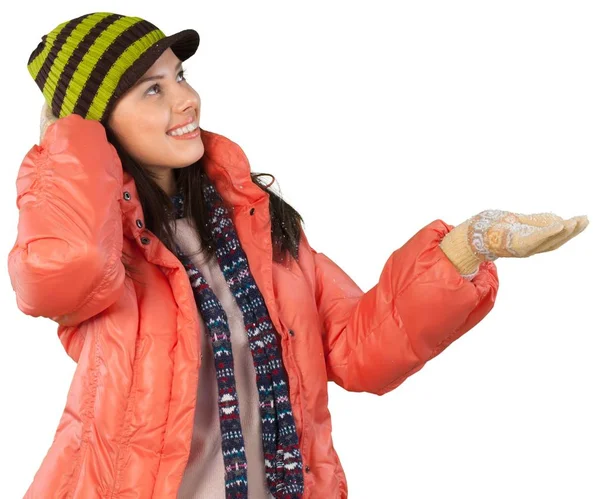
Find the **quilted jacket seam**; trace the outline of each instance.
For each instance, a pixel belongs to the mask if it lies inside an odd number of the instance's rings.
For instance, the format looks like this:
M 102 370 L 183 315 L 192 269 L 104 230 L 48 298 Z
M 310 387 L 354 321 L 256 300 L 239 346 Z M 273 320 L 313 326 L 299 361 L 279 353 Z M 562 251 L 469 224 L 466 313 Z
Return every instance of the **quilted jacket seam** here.
M 95 296 L 107 287 L 111 280 L 113 273 L 107 270 L 112 270 L 121 256 L 115 250 L 119 244 L 119 238 L 116 238 L 110 250 L 113 255 L 108 262 L 106 266 L 106 271 L 103 272 L 102 278 L 97 285 L 93 288 L 82 302 L 82 303 L 72 310 L 67 316 L 74 314 L 89 304 Z M 123 222 L 116 216 L 113 225 L 113 233 L 116 232 L 116 227 Z
M 82 462 L 86 452 L 89 447 L 89 436 L 91 424 L 93 417 L 93 409 L 94 408 L 98 382 L 99 350 L 98 339 L 95 334 L 94 341 L 94 367 L 92 371 L 92 378 L 90 385 L 89 401 L 86 407 L 82 412 L 82 419 L 85 418 L 83 423 L 82 434 L 80 441 L 80 446 L 73 468 L 72 474 L 67 486 L 67 498 L 72 498 L 74 494 L 77 485 L 77 481 L 81 475 L 82 471 Z
M 346 363 L 337 365 L 331 367 L 343 367 L 349 364 L 357 352 L 362 346 L 366 339 L 372 335 L 379 327 L 382 324 L 388 319 L 390 315 L 397 313 L 396 302 L 410 285 L 425 273 L 435 266 L 442 258 L 437 260 L 429 267 L 422 272 L 414 276 L 412 280 L 410 280 L 394 298 L 392 307 L 382 320 L 375 325 L 371 327 L 370 331 L 365 335 L 364 335 L 348 357 Z M 409 336 L 407 335 L 411 348 L 416 355 Z
M 461 325 L 454 329 L 441 340 L 436 345 L 429 354 L 428 358 L 424 361 L 425 363 L 432 359 L 435 354 L 440 346 L 441 345 L 448 341 L 448 339 L 453 337 L 458 331 L 462 329 L 472 314 L 478 307 L 482 300 L 484 295 L 480 292 L 475 285 L 478 298 L 475 305 L 472 310 L 461 324 Z M 394 385 L 398 380 L 406 376 L 411 370 L 410 368 L 390 382 L 381 389 L 380 392 L 386 392 L 390 386 Z M 412 343 L 411 346 L 412 349 Z
M 131 418 L 135 411 L 138 394 L 139 382 L 140 358 L 147 339 L 146 335 L 145 337 L 137 339 L 134 351 L 134 359 L 132 369 L 132 378 L 131 385 L 119 433 L 115 463 L 115 476 L 111 493 L 110 498 L 118 497 L 121 486 L 123 471 L 126 464 L 125 458 L 123 454 L 130 445 L 131 436 Z

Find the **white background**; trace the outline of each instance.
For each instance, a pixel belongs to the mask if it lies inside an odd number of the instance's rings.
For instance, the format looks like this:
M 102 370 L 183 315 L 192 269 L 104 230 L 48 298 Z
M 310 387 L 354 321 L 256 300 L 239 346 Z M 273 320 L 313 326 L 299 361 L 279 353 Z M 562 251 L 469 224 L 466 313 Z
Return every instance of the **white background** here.
M 26 69 L 27 59 L 43 36 L 61 22 L 98 10 L 146 18 L 168 34 L 190 27 L 200 31 L 200 50 L 186 63 L 188 80 L 202 95 L 201 127 L 228 136 L 245 150 L 253 170 L 275 174 L 284 197 L 303 215 L 310 244 L 336 261 L 365 291 L 376 284 L 387 257 L 417 231 L 438 217 L 453 226 L 487 208 L 526 213 L 551 211 L 565 218 L 586 214 L 591 222 L 585 232 L 555 251 L 527 258 L 497 260 L 500 287 L 494 309 L 482 322 L 384 398 L 365 393 L 350 393 L 329 382 L 334 443 L 346 472 L 350 498 L 600 498 L 600 379 L 599 272 L 597 264 L 600 218 L 598 173 L 600 164 L 600 10 L 596 1 L 506 1 L 332 2 L 312 2 L 74 2 L 18 2 L 10 5 L 1 34 L 3 73 L 0 83 L 5 118 L 2 123 L 2 254 L 5 260 L 16 238 L 17 216 L 15 179 L 22 158 L 38 139 L 38 120 L 43 97 Z M 75 367 L 62 348 L 51 320 L 26 316 L 18 310 L 5 263 L 0 279 L 3 318 L 0 354 L 0 459 L 2 498 L 22 497 L 52 441 Z

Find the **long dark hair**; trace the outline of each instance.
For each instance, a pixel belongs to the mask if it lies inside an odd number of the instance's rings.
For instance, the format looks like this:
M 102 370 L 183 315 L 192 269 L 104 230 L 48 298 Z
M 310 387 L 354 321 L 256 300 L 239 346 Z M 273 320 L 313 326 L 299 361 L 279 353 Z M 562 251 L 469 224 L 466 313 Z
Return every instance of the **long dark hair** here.
M 141 167 L 126 151 L 110 128 L 105 124 L 107 139 L 115 148 L 120 158 L 124 170 L 133 177 L 143 211 L 146 228 L 159 238 L 169 250 L 175 253 L 175 242 L 172 227 L 172 206 L 170 198 L 157 183 L 153 173 Z M 273 262 L 285 264 L 290 256 L 297 261 L 301 229 L 301 225 L 304 221 L 300 214 L 289 204 L 259 180 L 260 176 L 271 174 L 251 172 L 251 180 L 269 195 L 269 209 L 271 220 L 271 237 L 273 252 Z M 208 259 L 216 254 L 216 244 L 208 227 L 207 220 L 208 215 L 201 198 L 206 176 L 202 157 L 197 162 L 187 167 L 174 170 L 177 189 L 182 191 L 185 199 L 184 208 L 184 215 L 193 221 L 200 238 L 203 256 Z M 122 260 L 129 276 L 136 270 L 132 263 L 132 256 L 124 253 Z

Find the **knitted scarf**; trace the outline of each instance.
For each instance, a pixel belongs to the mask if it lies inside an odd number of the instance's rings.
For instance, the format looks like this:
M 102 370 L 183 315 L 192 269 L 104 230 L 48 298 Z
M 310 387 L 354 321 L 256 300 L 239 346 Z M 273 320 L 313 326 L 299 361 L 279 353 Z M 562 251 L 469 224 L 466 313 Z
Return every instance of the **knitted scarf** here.
M 250 271 L 246 255 L 240 243 L 228 209 L 216 189 L 205 174 L 203 198 L 208 214 L 208 224 L 216 244 L 216 258 L 226 281 L 242 313 L 255 368 L 262 425 L 262 436 L 267 484 L 272 495 L 278 499 L 300 499 L 304 490 L 301 455 L 280 350 L 276 340 L 276 331 L 271 321 L 263 298 Z M 188 257 L 176 246 L 177 256 L 185 267 L 191 283 L 197 305 L 212 343 L 218 388 L 220 426 L 225 473 L 225 487 L 227 499 L 248 499 L 247 465 L 234 374 L 234 364 L 229 327 L 225 311 L 206 280 Z M 180 192 L 171 198 L 175 218 L 183 218 L 184 195 Z

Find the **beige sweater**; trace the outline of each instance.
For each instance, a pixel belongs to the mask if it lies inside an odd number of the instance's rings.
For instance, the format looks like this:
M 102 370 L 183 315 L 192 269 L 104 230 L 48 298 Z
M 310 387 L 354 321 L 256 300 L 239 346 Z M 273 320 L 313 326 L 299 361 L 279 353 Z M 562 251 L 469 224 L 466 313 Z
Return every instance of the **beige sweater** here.
M 210 285 L 226 313 L 231 335 L 232 349 L 234 360 L 234 373 L 239 403 L 240 417 L 248 467 L 248 499 L 274 499 L 268 489 L 266 483 L 259 402 L 254 365 L 243 320 L 243 315 L 230 291 L 216 259 L 205 261 L 199 254 L 192 255 L 192 260 Z M 178 499 L 225 499 L 224 465 L 221 447 L 221 436 L 218 411 L 218 394 L 212 344 L 206 333 L 207 329 L 201 319 L 201 365 L 199 375 L 197 400 L 190 455 L 177 496 Z M 178 219 L 175 223 L 175 236 L 177 244 L 187 255 L 200 250 L 200 241 L 197 235 L 186 219 Z

